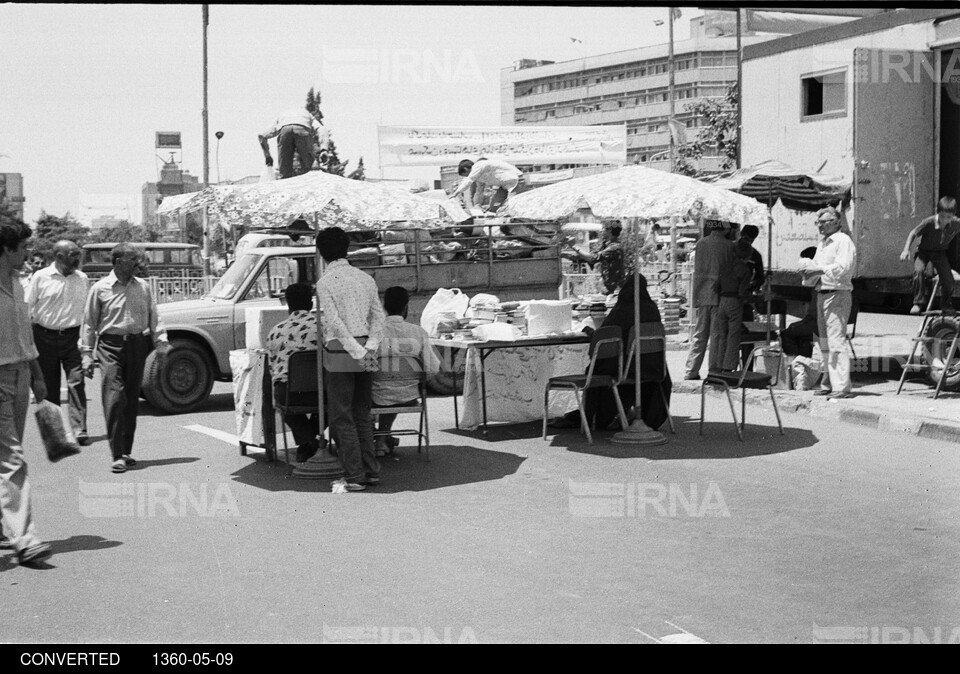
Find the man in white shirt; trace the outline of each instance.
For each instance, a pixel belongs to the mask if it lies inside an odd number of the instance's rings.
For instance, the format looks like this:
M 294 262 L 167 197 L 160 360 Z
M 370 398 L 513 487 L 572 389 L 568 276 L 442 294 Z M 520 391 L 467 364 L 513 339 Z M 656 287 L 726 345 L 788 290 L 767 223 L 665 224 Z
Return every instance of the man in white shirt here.
M 338 450 L 345 477 L 340 483 L 348 491 L 362 491 L 367 485 L 379 483 L 380 466 L 375 454 L 371 417 L 370 413 L 373 375 L 379 364 L 377 354 L 383 334 L 384 317 L 375 280 L 370 275 L 351 266 L 346 258 L 350 242 L 346 233 L 340 227 L 326 227 L 316 236 L 316 247 L 327 266 L 317 283 L 318 307 L 321 313 L 326 400 L 332 436 L 336 437 Z
M 383 306 L 387 315 L 380 347 L 380 361 L 389 363 L 392 357 L 408 357 L 419 358 L 425 373 L 432 374 L 440 371 L 441 362 L 430 343 L 426 331 L 420 326 L 406 321 L 409 302 L 409 293 L 404 287 L 395 286 L 385 290 Z M 399 385 L 377 372 L 373 379 L 372 400 L 375 407 L 404 406 L 420 399 L 419 387 L 413 382 Z M 377 456 L 382 456 L 389 452 L 395 438 L 383 436 L 376 438 L 375 448 Z M 378 431 L 387 432 L 391 430 L 397 414 L 379 414 Z
M 847 325 L 852 307 L 852 279 L 856 264 L 856 251 L 852 239 L 841 231 L 840 215 L 834 208 L 830 207 L 818 211 L 817 224 L 822 237 L 813 260 L 801 259 L 799 265 L 806 285 L 813 285 L 817 304 L 818 328 L 821 350 L 824 355 L 826 367 L 826 376 L 815 395 L 824 395 L 831 399 L 851 398 L 850 358 L 847 351 L 846 336 Z
M 465 193 L 465 208 L 469 211 L 480 206 L 479 201 L 487 187 L 498 187 L 487 208 L 488 212 L 496 212 L 505 201 L 510 193 L 517 187 L 523 175 L 521 171 L 514 166 L 502 160 L 481 158 L 475 163 L 470 160 L 462 160 L 458 166 L 458 175 L 465 177 L 451 197 L 456 198 Z
M 266 166 L 273 166 L 273 160 L 269 149 L 268 140 L 277 136 L 277 143 L 279 162 L 279 178 L 284 179 L 294 176 L 293 161 L 295 151 L 300 158 L 300 174 L 306 173 L 312 169 L 314 162 L 314 133 L 319 139 L 320 150 L 325 150 L 329 142 L 329 135 L 318 120 L 304 108 L 289 110 L 280 115 L 274 123 L 257 137 L 264 153 Z
M 47 392 L 46 399 L 59 406 L 61 402 L 61 369 L 66 373 L 70 422 L 79 444 L 88 445 L 90 441 L 87 432 L 87 404 L 81 354 L 79 347 L 80 332 L 88 289 L 88 276 L 78 269 L 81 259 L 81 249 L 73 241 L 61 240 L 53 246 L 54 261 L 48 266 L 39 269 L 33 274 L 26 292 L 26 300 L 30 308 L 34 340 L 39 353 L 39 364 L 44 376 Z

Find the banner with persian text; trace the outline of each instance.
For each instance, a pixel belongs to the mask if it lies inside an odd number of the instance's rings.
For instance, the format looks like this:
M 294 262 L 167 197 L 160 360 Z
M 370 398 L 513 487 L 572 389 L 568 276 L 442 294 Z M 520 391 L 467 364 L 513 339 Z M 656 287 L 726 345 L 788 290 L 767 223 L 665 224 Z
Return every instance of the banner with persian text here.
M 458 164 L 461 159 L 496 158 L 515 164 L 626 164 L 626 125 L 607 126 L 550 127 L 408 127 L 382 126 L 378 127 L 381 166 L 449 166 Z

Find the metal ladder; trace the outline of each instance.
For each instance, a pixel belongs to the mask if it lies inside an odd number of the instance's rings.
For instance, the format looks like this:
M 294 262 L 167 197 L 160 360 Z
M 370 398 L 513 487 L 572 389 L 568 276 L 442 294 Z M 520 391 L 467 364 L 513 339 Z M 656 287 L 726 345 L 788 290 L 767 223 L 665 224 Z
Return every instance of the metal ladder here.
M 926 310 L 921 313 L 923 321 L 916 337 L 912 339 L 913 345 L 912 351 L 903 367 L 901 376 L 896 394 L 899 395 L 905 382 L 908 372 L 925 371 L 932 368 L 932 362 L 914 363 L 916 352 L 920 344 L 933 342 L 936 338 L 930 337 L 923 337 L 932 319 L 943 316 L 943 312 L 939 310 L 935 311 L 931 309 L 939 290 L 940 278 L 936 277 Z M 960 330 L 958 330 L 952 339 L 933 397 L 937 400 L 948 372 L 952 363 L 957 360 L 954 356 L 960 336 Z

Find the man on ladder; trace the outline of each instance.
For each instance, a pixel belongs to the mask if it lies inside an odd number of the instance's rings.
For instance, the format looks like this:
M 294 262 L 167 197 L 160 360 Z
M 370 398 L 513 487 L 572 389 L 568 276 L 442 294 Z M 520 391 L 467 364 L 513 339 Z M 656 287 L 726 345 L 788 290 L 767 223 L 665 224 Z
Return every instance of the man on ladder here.
M 955 311 L 952 305 L 954 281 L 948 254 L 960 229 L 960 221 L 956 217 L 956 201 L 953 197 L 945 196 L 939 200 L 936 215 L 925 218 L 908 236 L 903 250 L 900 256 L 901 261 L 908 261 L 915 239 L 920 238 L 919 246 L 914 257 L 913 289 L 913 304 L 910 314 L 919 315 L 926 303 L 927 280 L 936 272 L 941 292 L 941 311 L 946 315 L 953 315 Z

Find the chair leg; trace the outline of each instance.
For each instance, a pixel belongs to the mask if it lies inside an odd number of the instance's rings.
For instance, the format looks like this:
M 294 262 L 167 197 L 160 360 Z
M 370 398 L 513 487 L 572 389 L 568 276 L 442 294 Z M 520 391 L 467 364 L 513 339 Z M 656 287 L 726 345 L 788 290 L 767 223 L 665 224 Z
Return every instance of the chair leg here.
M 628 423 L 624 408 L 617 387 L 613 385 L 612 389 L 620 420 L 622 430 L 626 430 L 629 424 Z
M 281 420 L 280 424 L 282 432 L 286 467 L 286 477 L 291 476 L 293 471 L 289 460 L 289 450 L 286 431 L 286 424 L 282 412 L 280 415 Z
M 426 461 L 430 462 L 429 422 L 425 394 L 424 392 L 422 414 L 421 412 L 422 436 L 424 443 Z
M 703 434 L 703 427 L 705 412 L 705 391 L 707 386 L 707 382 L 705 380 L 701 386 L 701 405 L 700 412 L 699 431 L 699 435 L 702 436 Z
M 737 434 L 740 441 L 743 441 L 743 436 L 740 424 L 737 419 L 735 412 L 735 406 L 731 396 L 729 387 L 724 382 L 723 387 L 727 397 Z
M 773 389 L 772 387 L 768 387 L 770 394 L 773 406 L 777 420 L 780 434 L 784 436 L 784 431 L 778 409 Z
M 575 393 L 576 397 L 581 419 L 581 426 L 588 440 L 588 444 L 593 444 L 590 426 L 585 413 L 584 402 L 580 394 L 580 390 L 576 388 Z
M 745 430 L 745 412 L 746 408 L 745 403 L 745 389 L 741 387 L 741 418 L 740 427 L 741 431 Z

